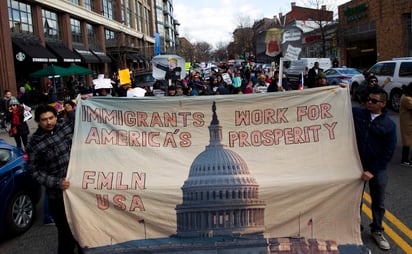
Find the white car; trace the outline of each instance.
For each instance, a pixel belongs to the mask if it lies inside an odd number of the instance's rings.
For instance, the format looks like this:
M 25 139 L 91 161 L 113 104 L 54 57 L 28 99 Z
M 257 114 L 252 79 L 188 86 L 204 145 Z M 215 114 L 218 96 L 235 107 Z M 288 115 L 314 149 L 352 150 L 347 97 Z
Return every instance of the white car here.
M 355 96 L 355 92 L 356 90 L 361 84 L 364 80 L 365 79 L 363 74 L 357 74 L 353 76 L 352 76 L 349 82 L 349 86 L 350 92 L 352 95 L 353 96 Z
M 406 57 L 402 58 L 394 58 L 391 60 L 378 62 L 369 69 L 368 72 L 373 73 L 377 77 L 380 86 L 384 85 L 383 88 L 387 92 L 389 96 L 388 100 L 388 104 L 395 112 L 399 111 L 400 102 L 400 98 L 402 94 L 402 86 L 407 85 L 412 82 L 412 57 Z M 356 92 L 356 89 L 361 83 L 364 79 L 364 75 L 355 75 L 352 79 L 350 83 L 350 88 L 353 96 Z

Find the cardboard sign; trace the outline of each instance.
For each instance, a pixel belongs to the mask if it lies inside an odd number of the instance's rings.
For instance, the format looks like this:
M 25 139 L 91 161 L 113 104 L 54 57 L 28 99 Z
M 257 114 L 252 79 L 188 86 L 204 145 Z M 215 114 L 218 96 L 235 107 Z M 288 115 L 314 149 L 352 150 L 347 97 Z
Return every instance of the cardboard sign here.
M 118 71 L 118 75 L 120 80 L 120 84 L 122 85 L 131 84 L 131 80 L 130 73 L 129 69 L 125 68 L 127 69 L 123 69 Z

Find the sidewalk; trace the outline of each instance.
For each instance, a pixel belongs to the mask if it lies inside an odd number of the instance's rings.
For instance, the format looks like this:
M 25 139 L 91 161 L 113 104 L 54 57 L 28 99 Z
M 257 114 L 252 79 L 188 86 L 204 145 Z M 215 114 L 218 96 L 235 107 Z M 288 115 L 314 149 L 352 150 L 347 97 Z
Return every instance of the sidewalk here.
M 8 133 L 4 130 L 0 130 L 0 139 L 2 139 L 6 141 L 7 143 L 15 146 L 16 144 L 14 138 L 9 136 Z M 37 123 L 35 122 L 33 118 L 32 117 L 29 121 L 28 119 L 29 130 L 30 128 L 29 140 L 31 136 L 34 133 L 37 128 Z M 33 112 L 32 112 L 33 114 L 35 113 Z

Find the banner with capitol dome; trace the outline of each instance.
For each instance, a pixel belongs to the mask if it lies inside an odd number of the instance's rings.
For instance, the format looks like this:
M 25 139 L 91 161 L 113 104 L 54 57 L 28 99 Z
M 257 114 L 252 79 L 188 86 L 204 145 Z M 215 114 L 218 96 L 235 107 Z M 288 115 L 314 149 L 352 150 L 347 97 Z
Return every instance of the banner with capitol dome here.
M 71 185 L 65 193 L 66 211 L 72 231 L 85 253 L 214 253 L 218 250 L 222 253 L 290 253 L 276 251 L 297 248 L 305 250 L 327 249 L 329 253 L 338 253 L 339 246 L 361 246 L 360 221 L 360 205 L 363 187 L 360 177 L 362 171 L 356 148 L 349 90 L 335 86 L 280 93 L 187 97 L 169 97 L 117 98 L 95 97 L 78 101 L 75 131 L 68 174 Z

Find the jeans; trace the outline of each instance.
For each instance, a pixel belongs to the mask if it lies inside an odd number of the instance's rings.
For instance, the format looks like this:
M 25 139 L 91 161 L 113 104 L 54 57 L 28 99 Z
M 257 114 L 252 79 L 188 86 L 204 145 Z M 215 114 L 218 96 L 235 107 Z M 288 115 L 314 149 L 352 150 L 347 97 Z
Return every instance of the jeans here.
M 386 170 L 375 175 L 369 182 L 369 189 L 372 201 L 371 205 L 372 215 L 372 223 L 370 224 L 371 232 L 383 232 L 384 230 L 382 225 L 382 221 L 384 217 L 385 211 L 384 203 L 385 199 L 385 191 L 388 181 L 388 176 Z
M 43 223 L 45 224 L 52 223 L 53 221 L 53 219 L 49 211 L 48 198 L 48 196 L 46 192 L 45 192 L 44 196 L 43 207 Z
M 26 148 L 28 140 L 28 135 L 24 135 L 16 134 L 17 135 L 13 136 L 15 140 L 16 144 L 17 147 L 22 149 L 24 145 L 24 148 Z

